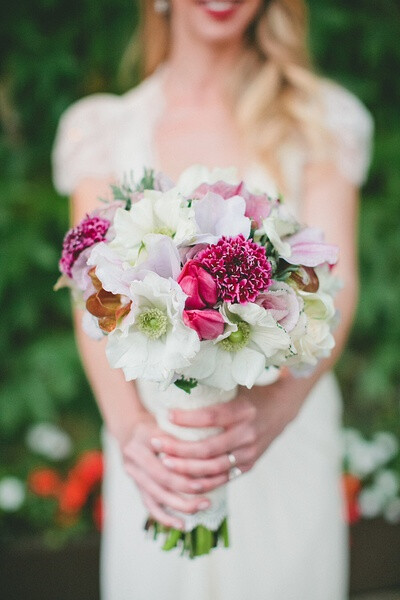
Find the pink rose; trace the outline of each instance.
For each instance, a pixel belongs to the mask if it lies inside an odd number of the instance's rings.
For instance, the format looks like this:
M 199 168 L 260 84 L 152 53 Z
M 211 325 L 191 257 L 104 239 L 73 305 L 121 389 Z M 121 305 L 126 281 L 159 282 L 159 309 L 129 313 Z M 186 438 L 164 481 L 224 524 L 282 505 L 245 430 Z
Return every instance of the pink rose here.
M 270 313 L 277 322 L 289 332 L 293 330 L 299 319 L 301 309 L 297 295 L 289 285 L 283 282 L 275 282 L 267 292 L 259 295 L 255 302 Z
M 202 309 L 206 307 L 214 306 L 217 301 L 217 288 L 214 279 L 201 265 L 197 260 L 189 260 L 183 268 L 177 280 L 181 287 L 188 297 L 185 304 L 185 308 L 189 310 L 198 309 Z
M 240 196 L 245 200 L 246 206 L 245 216 L 251 219 L 256 227 L 260 227 L 263 220 L 269 216 L 272 208 L 277 202 L 269 198 L 267 194 L 253 194 L 246 188 L 243 182 L 233 185 L 220 181 L 213 184 L 202 183 L 193 193 L 193 197 L 200 198 L 209 192 L 216 193 L 226 200 L 235 196 Z
M 201 310 L 183 310 L 183 320 L 186 326 L 195 330 L 201 340 L 208 340 L 215 339 L 224 332 L 224 321 L 222 315 L 217 310 L 209 309 L 205 309 Z

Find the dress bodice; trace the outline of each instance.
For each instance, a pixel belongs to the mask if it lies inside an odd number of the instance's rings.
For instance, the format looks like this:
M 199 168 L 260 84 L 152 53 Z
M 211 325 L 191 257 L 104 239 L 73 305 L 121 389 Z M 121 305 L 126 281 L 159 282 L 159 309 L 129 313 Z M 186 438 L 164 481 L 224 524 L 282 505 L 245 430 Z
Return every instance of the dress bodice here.
M 164 108 L 163 84 L 163 69 L 159 69 L 139 85 L 121 96 L 110 94 L 95 94 L 79 100 L 66 110 L 60 120 L 52 156 L 55 188 L 62 194 L 70 194 L 84 177 L 114 177 L 118 179 L 131 172 L 139 176 L 145 167 L 157 168 L 157 156 L 153 141 L 154 127 Z M 325 80 L 321 80 L 320 91 L 326 129 L 333 139 L 330 157 L 340 173 L 357 186 L 365 180 L 370 160 L 373 125 L 371 116 L 359 100 L 344 88 Z M 298 212 L 302 194 L 302 175 L 309 158 L 305 150 L 299 146 L 288 146 L 285 150 L 283 161 L 283 170 L 287 185 L 286 200 L 294 212 Z M 254 163 L 246 172 L 246 180 L 249 184 L 272 194 L 278 190 L 265 165 Z

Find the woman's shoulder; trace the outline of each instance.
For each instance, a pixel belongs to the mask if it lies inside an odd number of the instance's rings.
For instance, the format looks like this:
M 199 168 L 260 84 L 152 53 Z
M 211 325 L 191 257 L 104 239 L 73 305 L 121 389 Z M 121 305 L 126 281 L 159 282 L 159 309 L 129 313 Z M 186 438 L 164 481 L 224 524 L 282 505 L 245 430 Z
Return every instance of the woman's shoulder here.
M 107 93 L 96 93 L 78 100 L 68 107 L 60 117 L 52 151 L 53 177 L 55 187 L 61 194 L 70 194 L 83 176 L 104 177 L 110 175 L 112 159 L 112 151 L 119 136 L 132 120 L 143 124 L 146 109 L 149 105 L 152 84 L 151 80 L 146 80 L 122 95 Z
M 374 126 L 372 115 L 363 103 L 358 97 L 341 85 L 329 79 L 321 79 L 319 87 L 323 124 L 331 136 L 334 142 L 334 159 L 340 171 L 355 185 L 361 185 L 365 180 L 367 175 L 372 153 L 372 145 Z
M 321 99 L 325 118 L 328 126 L 333 126 L 339 123 L 345 125 L 350 129 L 356 130 L 367 135 L 371 135 L 373 130 L 373 120 L 372 115 L 360 99 L 346 88 L 339 84 L 329 79 L 321 79 L 320 87 Z
M 67 108 L 61 116 L 59 121 L 56 139 L 63 138 L 77 139 L 86 134 L 91 134 L 93 131 L 100 132 L 98 128 L 103 129 L 111 126 L 115 126 L 121 118 L 125 117 L 128 110 L 133 118 L 136 116 L 135 110 L 145 106 L 150 86 L 150 81 L 145 80 L 133 88 L 121 95 L 110 93 L 95 93 L 82 98 L 76 101 Z

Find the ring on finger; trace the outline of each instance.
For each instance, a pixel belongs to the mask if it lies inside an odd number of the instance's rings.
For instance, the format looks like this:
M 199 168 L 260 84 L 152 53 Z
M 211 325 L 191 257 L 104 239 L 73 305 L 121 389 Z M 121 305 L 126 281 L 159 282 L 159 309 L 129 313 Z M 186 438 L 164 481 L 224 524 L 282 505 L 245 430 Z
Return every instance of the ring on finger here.
M 233 469 L 237 464 L 237 460 L 234 454 L 232 453 L 228 453 L 227 456 L 228 459 L 230 464 L 231 469 Z
M 231 468 L 229 472 L 229 481 L 231 481 L 235 479 L 241 475 L 242 473 L 241 469 L 239 467 L 235 466 Z

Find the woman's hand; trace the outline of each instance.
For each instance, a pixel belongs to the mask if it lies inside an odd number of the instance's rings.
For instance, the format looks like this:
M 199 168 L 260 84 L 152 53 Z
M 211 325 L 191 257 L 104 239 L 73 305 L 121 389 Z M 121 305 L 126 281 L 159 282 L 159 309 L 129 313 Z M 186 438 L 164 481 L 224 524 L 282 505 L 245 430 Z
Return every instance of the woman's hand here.
M 180 519 L 169 514 L 166 509 L 171 509 L 190 514 L 208 508 L 210 504 L 209 500 L 198 494 L 207 492 L 219 486 L 226 481 L 226 476 L 220 474 L 206 478 L 201 476 L 191 476 L 187 474 L 172 473 L 161 463 L 157 441 L 162 439 L 166 445 L 172 446 L 177 440 L 163 432 L 158 426 L 153 416 L 147 413 L 142 415 L 134 427 L 128 442 L 121 443 L 122 454 L 126 471 L 134 479 L 142 497 L 144 503 L 152 517 L 166 526 L 182 529 L 184 524 Z
M 157 438 L 157 446 L 162 453 L 161 460 L 171 473 L 202 478 L 222 476 L 221 484 L 228 480 L 232 465 L 229 454 L 234 456 L 237 467 L 244 473 L 250 470 L 272 442 L 296 416 L 305 396 L 301 394 L 285 396 L 284 392 L 286 385 L 278 382 L 268 387 L 255 387 L 251 390 L 240 391 L 237 398 L 229 402 L 197 410 L 175 410 L 170 413 L 171 423 L 186 427 L 219 427 L 223 430 L 218 434 L 197 442 L 187 442 L 163 436 Z

